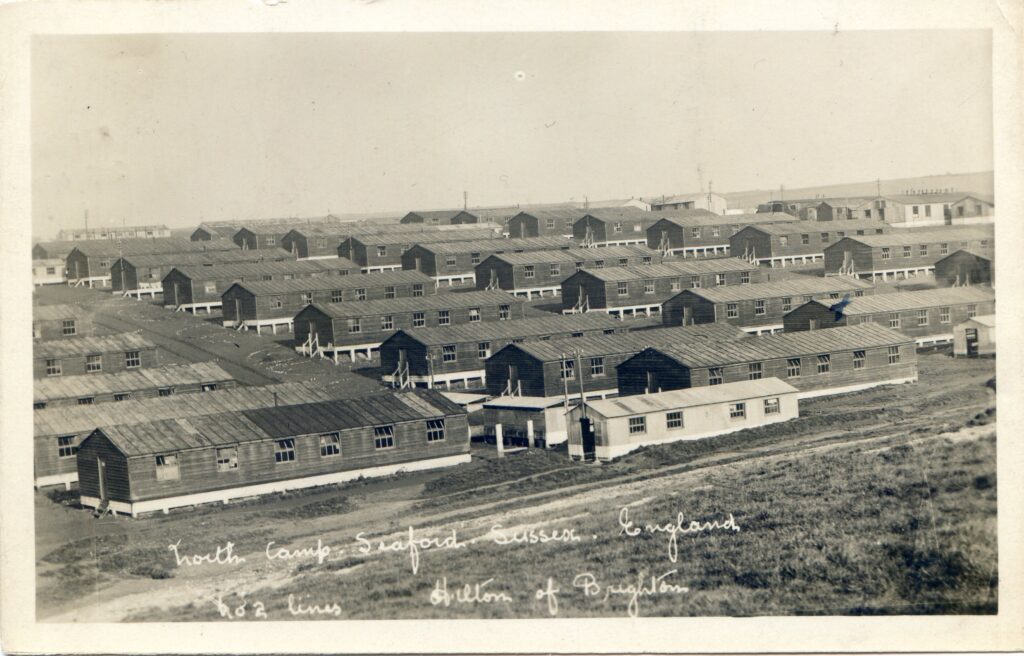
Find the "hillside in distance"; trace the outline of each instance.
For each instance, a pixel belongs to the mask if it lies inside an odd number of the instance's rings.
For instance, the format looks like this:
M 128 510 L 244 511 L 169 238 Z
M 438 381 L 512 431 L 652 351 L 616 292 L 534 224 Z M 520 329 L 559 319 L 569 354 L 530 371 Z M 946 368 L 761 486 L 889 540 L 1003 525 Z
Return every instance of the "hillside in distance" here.
M 952 173 L 876 181 L 869 181 L 797 188 L 784 188 L 784 198 L 793 199 L 802 199 L 820 197 L 875 196 L 880 185 L 882 195 L 912 193 L 927 190 L 947 190 L 979 193 L 990 197 L 994 195 L 994 171 L 968 173 Z M 758 190 L 721 193 L 727 200 L 730 208 L 750 208 L 767 201 L 780 198 L 780 189 L 773 190 Z

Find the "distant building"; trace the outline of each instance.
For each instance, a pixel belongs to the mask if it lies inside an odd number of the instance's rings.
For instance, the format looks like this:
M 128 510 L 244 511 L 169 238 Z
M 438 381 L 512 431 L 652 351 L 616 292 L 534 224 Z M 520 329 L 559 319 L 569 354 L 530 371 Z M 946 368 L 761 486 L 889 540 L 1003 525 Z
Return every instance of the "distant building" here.
M 560 295 L 562 283 L 576 272 L 593 268 L 616 267 L 631 267 L 662 263 L 661 253 L 642 246 L 614 246 L 599 249 L 579 248 L 496 254 L 489 256 L 475 268 L 476 289 L 502 289 L 514 295 L 528 298 Z
M 427 244 L 431 243 L 477 241 L 501 237 L 500 232 L 494 224 L 480 224 L 461 224 L 441 226 L 406 224 L 384 232 L 361 234 L 355 234 L 342 241 L 338 248 L 338 256 L 350 259 L 359 265 L 363 274 L 402 269 L 402 255 L 415 244 Z
M 929 346 L 951 342 L 953 338 L 952 326 L 977 316 L 995 313 L 995 295 L 988 289 L 972 287 L 959 287 L 890 293 L 854 298 L 837 310 L 831 309 L 832 302 L 811 301 L 795 308 L 783 317 L 785 333 L 833 328 L 837 326 L 856 326 L 873 323 L 897 330 L 917 341 L 918 346 Z
M 867 200 L 856 208 L 857 218 L 876 219 L 898 227 L 937 226 L 946 225 L 973 217 L 984 217 L 994 215 L 994 203 L 978 195 L 955 192 L 953 193 L 941 193 L 886 195 Z
M 469 326 L 489 322 L 518 320 L 525 317 L 524 301 L 500 291 L 473 291 L 462 293 L 443 293 L 392 299 L 329 304 L 317 303 L 304 307 L 294 318 L 294 326 L 296 350 L 304 354 L 338 360 L 339 355 L 346 354 L 354 361 L 358 354 L 370 357 L 384 341 L 400 330 L 415 330 L 420 328 Z M 368 274 L 368 278 L 389 275 L 408 274 L 412 272 Z
M 295 262 L 294 256 L 286 251 L 279 249 L 210 251 L 201 252 L 154 254 L 146 255 L 140 254 L 128 255 L 115 259 L 109 269 L 111 278 L 110 284 L 113 293 L 140 298 L 145 295 L 154 298 L 162 291 L 162 279 L 175 266 L 211 267 L 222 264 L 265 263 L 288 261 Z
M 590 210 L 573 224 L 572 239 L 578 245 L 588 247 L 596 247 L 646 244 L 647 239 L 646 234 L 647 229 L 660 218 L 655 213 L 647 212 L 630 207 L 624 208 L 607 208 Z
M 845 275 L 874 280 L 904 279 L 933 272 L 937 262 L 958 250 L 965 249 L 981 253 L 991 253 L 994 249 L 994 231 L 992 226 L 945 226 L 929 229 L 886 230 L 885 234 L 872 234 L 866 231 L 863 235 L 848 234 L 844 237 L 825 247 L 823 255 L 824 275 Z
M 721 195 L 711 192 L 704 193 L 694 193 L 647 199 L 650 204 L 650 211 L 689 209 L 703 209 L 718 214 L 724 214 L 727 208 L 727 200 Z
M 606 312 L 620 317 L 645 316 L 658 316 L 665 301 L 686 288 L 726 285 L 742 285 L 761 281 L 761 270 L 757 266 L 735 258 L 710 258 L 666 261 L 662 263 L 635 267 L 622 267 L 588 268 L 577 272 L 565 279 L 561 286 L 562 313 L 593 312 Z
M 435 293 L 434 281 L 421 273 L 409 271 L 390 271 L 376 274 L 308 277 L 267 281 L 260 280 L 233 283 L 221 296 L 222 323 L 227 328 L 255 329 L 258 334 L 268 327 L 274 334 L 280 326 L 292 330 L 294 316 L 312 303 L 356 305 L 382 300 L 405 299 Z
M 472 241 L 416 243 L 401 255 L 402 269 L 409 271 L 419 271 L 431 277 L 441 286 L 459 286 L 464 284 L 475 285 L 475 268 L 486 258 L 495 254 L 565 249 L 569 249 L 573 245 L 571 241 L 563 237 L 551 236 L 520 239 L 504 239 L 500 238 Z
M 321 259 L 337 257 L 340 243 L 350 235 L 351 229 L 340 225 L 325 225 L 309 226 L 292 229 L 281 238 L 281 247 L 301 259 Z
M 403 216 L 400 222 L 403 224 L 415 223 L 441 225 L 448 225 L 474 223 L 479 223 L 479 218 L 475 215 L 467 211 L 461 210 L 440 210 L 438 211 L 416 211 L 410 212 Z
M 662 308 L 662 320 L 666 326 L 712 323 L 729 323 L 746 331 L 759 334 L 783 331 L 783 317 L 795 307 L 814 299 L 837 303 L 844 295 L 853 298 L 874 293 L 874 286 L 869 282 L 842 277 L 795 276 L 790 279 L 746 285 L 687 289 L 665 301 Z
M 509 220 L 507 226 L 507 232 L 510 238 L 522 238 L 544 236 L 572 236 L 574 223 L 587 214 L 588 210 L 564 207 L 526 210 L 514 214 Z
M 866 197 L 845 197 L 843 198 L 819 198 L 809 199 L 775 200 L 759 204 L 757 209 L 757 213 L 785 212 L 803 221 L 826 221 L 849 220 L 861 217 L 854 211 L 870 199 Z
M 882 234 L 888 231 L 888 226 L 878 221 L 831 221 L 829 222 L 799 221 L 747 226 L 730 238 L 730 254 L 758 264 L 766 264 L 772 267 L 782 267 L 823 261 L 827 246 L 849 236 Z
M 241 263 L 207 265 L 187 265 L 177 266 L 168 271 L 161 282 L 164 307 L 193 312 L 204 310 L 209 311 L 222 307 L 222 295 L 232 284 L 250 281 L 270 282 L 310 277 L 325 277 L 358 274 L 358 267 L 344 257 L 335 259 L 291 260 L 276 262 Z
M 164 238 L 171 236 L 171 230 L 165 225 L 146 225 L 73 229 L 65 229 L 58 231 L 57 240 L 79 241 L 102 240 L 133 239 Z
M 794 222 L 798 219 L 787 213 L 767 214 L 738 214 L 721 216 L 694 210 L 692 214 L 664 215 L 647 229 L 647 246 L 666 254 L 687 256 L 728 255 L 730 247 L 729 239 L 744 228 L 753 225 Z
M 69 284 L 76 286 L 110 286 L 111 280 L 110 266 L 118 259 L 125 256 L 212 252 L 217 251 L 238 251 L 238 247 L 232 241 L 220 239 L 200 242 L 194 242 L 179 238 L 166 238 L 150 240 L 96 241 L 82 242 L 73 248 L 66 257 L 66 269 Z

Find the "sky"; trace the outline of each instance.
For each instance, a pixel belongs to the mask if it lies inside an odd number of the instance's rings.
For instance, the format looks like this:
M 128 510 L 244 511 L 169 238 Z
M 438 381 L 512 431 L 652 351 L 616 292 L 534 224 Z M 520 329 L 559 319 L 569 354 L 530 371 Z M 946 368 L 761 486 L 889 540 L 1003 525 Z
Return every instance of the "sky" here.
M 480 33 L 190 34 L 35 37 L 32 57 L 33 221 L 37 236 L 83 225 L 87 209 L 91 226 L 154 223 L 186 228 L 205 221 L 461 207 L 465 190 L 471 206 L 608 199 L 690 192 L 788 188 L 993 168 L 991 42 L 989 31 L 960 31 Z

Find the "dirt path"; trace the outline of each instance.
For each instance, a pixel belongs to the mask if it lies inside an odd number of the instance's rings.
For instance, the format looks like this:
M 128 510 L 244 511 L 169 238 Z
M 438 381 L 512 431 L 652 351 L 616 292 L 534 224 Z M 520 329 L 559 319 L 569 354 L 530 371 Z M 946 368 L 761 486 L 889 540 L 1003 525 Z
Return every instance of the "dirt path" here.
M 315 545 L 318 538 L 328 545 L 351 545 L 355 532 L 374 525 L 384 530 L 369 532 L 375 541 L 401 538 L 408 526 L 421 527 L 430 535 L 442 535 L 455 528 L 461 539 L 485 538 L 495 523 L 508 529 L 554 525 L 588 516 L 593 508 L 644 504 L 687 486 L 721 486 L 725 474 L 735 467 L 765 467 L 784 459 L 803 458 L 837 449 L 858 447 L 876 451 L 894 446 L 893 439 L 907 436 L 904 430 L 850 440 L 836 440 L 821 436 L 776 448 L 761 448 L 701 458 L 682 466 L 668 466 L 637 475 L 520 496 L 512 501 L 501 500 L 459 509 L 436 511 L 414 509 L 414 499 L 366 504 L 347 514 L 322 517 L 312 521 L 275 522 L 275 547 L 301 548 Z M 48 621 L 121 621 L 148 607 L 171 608 L 205 604 L 218 595 L 247 594 L 284 585 L 293 578 L 295 562 L 283 565 L 267 560 L 263 550 L 251 547 L 241 554 L 247 561 L 239 566 L 208 565 L 177 569 L 174 579 L 157 582 L 146 580 L 123 580 L 95 593 L 87 606 L 39 618 Z M 995 432 L 995 423 L 927 438 L 964 442 L 980 439 Z M 362 558 L 361 563 L 374 562 L 386 556 L 375 555 Z M 896 443 L 921 442 L 915 438 L 900 440 Z M 345 569 L 331 575 L 345 575 Z

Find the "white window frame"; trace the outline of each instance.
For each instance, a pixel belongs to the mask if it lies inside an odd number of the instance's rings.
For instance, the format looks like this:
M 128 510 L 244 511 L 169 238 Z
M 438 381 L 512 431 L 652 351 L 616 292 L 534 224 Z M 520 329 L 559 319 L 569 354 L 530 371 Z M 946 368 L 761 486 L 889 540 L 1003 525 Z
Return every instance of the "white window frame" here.
M 323 458 L 341 456 L 341 441 L 339 432 L 335 431 L 333 432 L 321 433 L 319 436 L 319 444 L 320 456 Z

